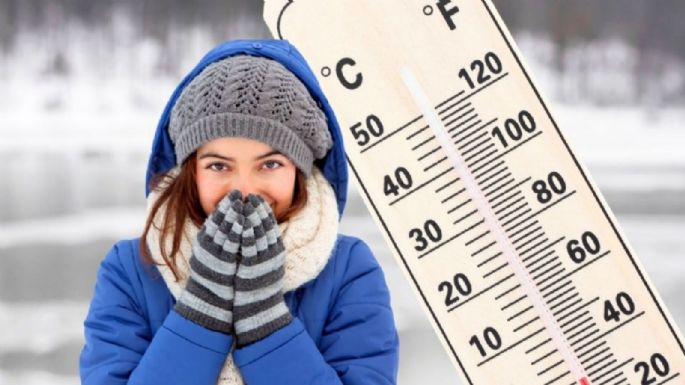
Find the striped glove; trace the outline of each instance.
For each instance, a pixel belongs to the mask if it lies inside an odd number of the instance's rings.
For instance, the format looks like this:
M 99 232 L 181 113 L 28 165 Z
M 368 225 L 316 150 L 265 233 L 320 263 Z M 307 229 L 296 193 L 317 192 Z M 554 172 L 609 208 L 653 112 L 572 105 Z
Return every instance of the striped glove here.
M 245 222 L 240 249 L 242 257 L 238 264 L 235 282 L 234 320 L 235 332 L 238 347 L 242 347 L 264 338 L 290 323 L 292 316 L 283 299 L 282 282 L 284 271 L 285 250 L 281 240 L 278 227 L 270 207 L 261 197 L 250 194 L 243 208 Z
M 192 255 L 189 261 L 190 273 L 187 283 L 178 300 L 175 309 L 179 314 L 192 321 L 207 328 L 227 334 L 231 334 L 233 323 L 232 313 L 234 294 L 233 288 L 241 236 L 244 223 L 242 194 L 235 189 L 221 201 L 205 222 L 192 246 Z

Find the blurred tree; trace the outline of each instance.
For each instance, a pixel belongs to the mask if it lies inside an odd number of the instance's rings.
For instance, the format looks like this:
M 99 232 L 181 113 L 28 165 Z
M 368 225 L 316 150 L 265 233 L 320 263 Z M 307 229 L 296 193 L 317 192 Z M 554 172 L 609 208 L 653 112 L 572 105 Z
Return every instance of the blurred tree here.
M 55 71 L 68 72 L 69 58 L 64 57 L 63 52 L 69 38 L 67 24 L 77 21 L 93 31 L 93 39 L 98 40 L 105 47 L 121 38 L 113 25 L 115 12 L 124 12 L 131 20 L 136 36 L 153 39 L 161 46 L 159 70 L 169 73 L 178 73 L 177 63 L 169 58 L 178 57 L 178 37 L 173 33 L 201 28 L 209 32 L 214 44 L 229 38 L 252 37 L 269 37 L 268 31 L 261 21 L 262 0 L 63 0 L 52 2 L 41 0 L 0 0 L 0 50 L 4 53 L 11 51 L 20 34 L 36 34 L 47 37 L 53 47 L 52 62 L 45 65 Z M 511 30 L 516 34 L 523 31 L 546 37 L 556 45 L 553 65 L 562 77 L 568 70 L 567 52 L 589 43 L 610 39 L 619 39 L 633 47 L 639 56 L 633 69 L 638 94 L 648 93 L 651 77 L 658 76 L 673 62 L 679 63 L 681 74 L 685 74 L 685 30 L 685 0 L 493 0 Z M 588 86 L 590 69 L 585 68 L 576 81 L 581 89 Z M 101 64 L 106 65 L 107 50 L 103 48 L 93 53 L 104 57 L 94 59 Z M 590 63 L 580 63 L 586 67 Z

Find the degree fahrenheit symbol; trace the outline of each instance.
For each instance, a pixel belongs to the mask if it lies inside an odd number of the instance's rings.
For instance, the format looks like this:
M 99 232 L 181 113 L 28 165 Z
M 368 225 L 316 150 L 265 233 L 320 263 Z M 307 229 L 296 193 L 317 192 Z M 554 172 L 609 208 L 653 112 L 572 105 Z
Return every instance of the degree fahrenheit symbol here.
M 433 7 L 429 5 L 425 5 L 423 9 L 423 13 L 427 16 L 429 16 L 433 14 Z
M 445 7 L 453 2 L 450 0 L 439 0 L 437 4 L 436 4 L 440 12 L 447 23 L 450 29 L 451 30 L 455 30 L 456 26 L 452 17 L 459 12 L 459 8 L 455 5 L 454 5 L 448 9 Z

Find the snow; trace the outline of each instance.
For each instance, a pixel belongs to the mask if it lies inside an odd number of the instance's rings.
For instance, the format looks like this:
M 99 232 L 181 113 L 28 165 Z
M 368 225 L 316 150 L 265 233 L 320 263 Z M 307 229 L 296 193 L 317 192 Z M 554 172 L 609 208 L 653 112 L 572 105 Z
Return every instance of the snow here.
M 651 112 L 638 108 L 616 107 L 599 109 L 595 106 L 583 105 L 567 105 L 557 104 L 552 106 L 552 111 L 556 110 L 561 131 L 571 141 L 571 148 L 576 151 L 579 158 L 588 165 L 600 166 L 607 165 L 626 168 L 650 166 L 673 167 L 685 167 L 685 128 L 682 124 L 685 120 L 685 109 L 668 109 Z
M 35 384 L 40 385 L 50 384 L 51 385 L 75 385 L 79 384 L 79 378 L 76 376 L 66 376 L 54 374 L 46 371 L 6 371 L 0 370 L 0 385 L 12 385 L 16 384 L 31 385 Z
M 78 342 L 82 340 L 83 332 L 82 323 L 86 315 L 88 304 L 84 303 L 67 301 L 55 301 L 40 303 L 6 303 L 0 302 L 0 329 L 5 331 L 12 330 L 11 334 L 3 331 L 3 338 L 0 344 L 0 354 L 13 351 L 29 351 L 35 353 L 46 353 L 64 344 L 71 342 Z
M 31 220 L 17 221 L 6 223 L 0 223 L 0 249 L 18 245 L 55 244 L 79 245 L 83 243 L 85 239 L 119 239 L 130 238 L 142 233 L 145 215 L 144 208 L 116 208 L 94 209 L 68 215 Z

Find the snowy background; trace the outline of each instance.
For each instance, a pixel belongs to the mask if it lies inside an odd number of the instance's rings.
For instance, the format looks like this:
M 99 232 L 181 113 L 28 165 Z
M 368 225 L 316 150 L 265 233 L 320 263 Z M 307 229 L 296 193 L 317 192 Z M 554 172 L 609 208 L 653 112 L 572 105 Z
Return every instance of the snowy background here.
M 144 172 L 152 136 L 163 105 L 182 75 L 212 46 L 225 39 L 269 37 L 261 19 L 260 1 L 187 1 L 76 1 L 59 2 L 0 0 L 0 384 L 78 384 L 78 355 L 82 345 L 82 325 L 99 262 L 115 240 L 138 236 L 144 219 Z M 578 155 L 590 171 L 681 329 L 685 328 L 685 182 L 685 63 L 682 1 L 657 0 L 588 2 L 584 1 L 502 0 L 501 9 L 543 92 L 550 100 L 553 112 Z M 342 231 L 366 239 L 384 268 L 390 286 L 402 343 L 400 384 L 459 384 L 458 380 L 415 297 L 368 214 L 353 183 Z

